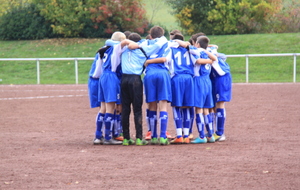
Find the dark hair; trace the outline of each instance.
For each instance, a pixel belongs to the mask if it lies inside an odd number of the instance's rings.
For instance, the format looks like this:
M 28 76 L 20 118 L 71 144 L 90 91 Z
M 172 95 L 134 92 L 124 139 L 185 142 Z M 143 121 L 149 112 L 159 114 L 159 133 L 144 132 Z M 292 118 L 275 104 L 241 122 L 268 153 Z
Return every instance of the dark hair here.
M 176 39 L 184 41 L 184 36 L 183 35 L 178 33 L 179 34 L 175 34 L 172 38 L 172 40 L 175 40 Z
M 128 39 L 128 38 L 131 33 L 130 31 L 125 31 L 124 33 L 127 39 Z
M 191 45 L 195 45 L 193 43 L 192 36 L 189 40 L 189 42 Z
M 197 38 L 197 42 L 195 42 L 199 44 L 201 48 L 206 49 L 208 45 L 210 40 L 209 39 L 207 36 L 200 36 Z
M 128 37 L 128 39 L 133 41 L 136 42 L 140 41 L 141 40 L 141 36 L 137 33 L 131 33 Z
M 183 34 L 178 30 L 176 29 L 172 31 L 171 30 L 170 35 L 181 34 Z
M 192 40 L 196 43 L 197 42 L 197 38 L 200 36 L 205 36 L 205 34 L 201 32 L 195 34 L 193 34 L 191 38 L 192 38 Z
M 153 26 L 150 30 L 150 34 L 153 39 L 161 37 L 164 35 L 164 29 L 162 27 L 158 26 Z
M 148 34 L 145 39 L 151 39 L 151 38 L 150 34 Z

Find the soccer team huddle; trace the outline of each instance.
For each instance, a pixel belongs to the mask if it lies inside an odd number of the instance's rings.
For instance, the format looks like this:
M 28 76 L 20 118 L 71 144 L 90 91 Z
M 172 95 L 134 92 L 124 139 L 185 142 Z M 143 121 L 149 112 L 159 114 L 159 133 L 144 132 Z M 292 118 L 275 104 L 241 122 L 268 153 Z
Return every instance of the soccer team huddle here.
M 105 45 L 97 51 L 89 73 L 88 88 L 91 108 L 99 108 L 96 118 L 96 130 L 93 142 L 96 145 L 142 145 L 195 144 L 212 143 L 226 140 L 224 131 L 226 118 L 225 103 L 231 101 L 232 81 L 229 66 L 226 62 L 226 55 L 217 52 L 219 46 L 210 44 L 209 39 L 204 33 L 195 33 L 188 41 L 184 41 L 184 36 L 178 29 L 170 32 L 169 40 L 164 36 L 165 30 L 157 25 L 150 29 L 148 36 L 144 40 L 138 33 L 124 32 L 114 32 L 110 39 L 106 40 Z M 176 135 L 173 139 L 168 132 L 169 113 L 167 111 L 170 105 L 172 108 L 174 121 L 176 129 Z M 130 115 L 133 110 L 136 134 L 134 140 L 130 136 Z M 143 135 L 142 115 L 145 111 L 148 131 Z M 193 134 L 193 128 L 194 122 L 198 133 L 197 138 Z M 144 99 L 147 104 L 147 109 L 142 111 Z

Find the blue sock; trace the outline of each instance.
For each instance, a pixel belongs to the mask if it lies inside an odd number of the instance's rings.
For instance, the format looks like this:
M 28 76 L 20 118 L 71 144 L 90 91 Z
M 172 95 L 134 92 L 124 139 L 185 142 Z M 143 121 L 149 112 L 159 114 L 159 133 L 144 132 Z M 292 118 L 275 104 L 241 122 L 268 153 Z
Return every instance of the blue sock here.
M 157 120 L 156 111 L 149 111 L 149 117 L 151 132 L 151 137 L 153 138 L 157 138 Z
M 117 132 L 118 132 L 118 136 L 122 133 L 123 133 L 121 121 L 121 112 L 119 115 L 118 114 L 116 119 L 117 121 L 118 126 L 117 124 L 118 127 Z
M 200 139 L 201 138 L 204 138 L 205 137 L 204 126 L 204 119 L 203 114 L 196 114 L 196 123 L 199 134 Z
M 194 107 L 190 108 L 189 107 L 190 114 L 190 118 L 191 122 L 190 120 L 190 126 L 189 133 L 190 135 L 193 131 L 193 126 L 195 114 L 194 111 Z
M 223 135 L 224 131 L 226 116 L 226 114 L 225 109 L 219 108 L 217 108 L 216 117 L 216 134 L 219 136 Z
M 210 114 L 204 116 L 205 124 L 206 129 L 208 133 L 208 137 L 211 137 L 213 133 L 212 128 L 212 117 L 211 119 Z
M 110 140 L 112 138 L 111 136 L 113 125 L 113 114 L 107 113 L 106 113 L 104 118 L 105 122 L 105 138 L 106 140 Z
M 150 118 L 149 113 L 150 113 L 149 109 L 146 109 L 146 122 L 148 130 L 149 131 L 151 131 L 150 122 Z
M 182 120 L 181 109 L 178 107 L 173 107 L 173 115 L 175 122 L 176 128 L 176 132 L 177 138 L 183 137 L 182 136 Z
M 118 114 L 113 115 L 115 116 L 114 119 L 114 130 L 113 128 L 114 137 L 118 137 L 120 133 L 120 115 Z
M 215 114 L 216 113 L 212 112 L 211 111 L 210 116 L 212 120 L 212 133 L 214 133 L 215 129 L 215 125 L 216 121 L 215 118 Z
M 103 137 L 102 130 L 104 116 L 105 115 L 99 112 L 98 113 L 96 119 L 96 130 L 95 135 L 97 139 L 101 139 Z
M 160 137 L 162 138 L 166 138 L 167 125 L 168 121 L 168 113 L 164 111 L 161 111 L 160 114 L 160 131 L 161 129 Z
M 190 128 L 190 113 L 188 108 L 182 108 L 183 116 L 183 122 L 184 134 L 184 138 L 187 138 L 189 136 Z

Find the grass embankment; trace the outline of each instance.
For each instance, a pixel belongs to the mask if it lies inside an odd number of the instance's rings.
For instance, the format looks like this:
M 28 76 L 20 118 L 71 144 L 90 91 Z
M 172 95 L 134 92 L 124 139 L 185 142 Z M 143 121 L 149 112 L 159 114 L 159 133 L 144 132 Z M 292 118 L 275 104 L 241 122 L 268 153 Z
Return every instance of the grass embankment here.
M 21 41 L 0 41 L 0 58 L 60 58 L 69 57 L 73 58 L 82 57 L 94 57 L 96 50 L 104 44 L 105 39 L 49 39 L 45 40 Z M 265 54 L 288 53 L 300 53 L 300 33 L 292 33 L 290 34 L 262 34 L 240 35 L 209 36 L 211 43 L 219 45 L 219 51 L 228 55 L 239 54 Z M 293 57 L 251 57 L 249 60 L 249 82 L 293 82 Z M 36 65 L 36 61 L 0 61 L 0 84 L 37 84 Z M 75 84 L 75 69 L 73 61 L 40 61 L 40 84 Z M 246 82 L 245 67 L 245 58 L 228 58 L 227 61 L 230 64 L 233 77 L 233 82 Z M 88 74 L 92 61 L 78 61 L 79 83 L 83 84 L 87 82 Z M 300 58 L 298 55 L 297 60 L 297 82 L 300 82 Z M 190 38 L 187 35 L 186 39 Z

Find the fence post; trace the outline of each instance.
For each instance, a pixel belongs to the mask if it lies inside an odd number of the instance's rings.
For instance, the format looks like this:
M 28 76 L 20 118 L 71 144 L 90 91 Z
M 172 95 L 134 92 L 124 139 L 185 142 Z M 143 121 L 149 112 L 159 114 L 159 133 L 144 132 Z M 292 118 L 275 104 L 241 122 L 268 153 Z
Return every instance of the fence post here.
M 75 74 L 76 86 L 78 83 L 78 61 L 76 57 L 75 62 Z
M 40 84 L 40 68 L 39 59 L 37 59 L 37 84 Z
M 294 62 L 293 66 L 294 64 L 293 68 L 294 66 L 293 73 L 294 71 L 293 76 L 293 82 L 296 83 L 296 54 L 294 54 Z
M 249 59 L 248 61 L 249 57 L 250 56 L 246 55 L 246 83 L 250 82 L 249 81 Z

